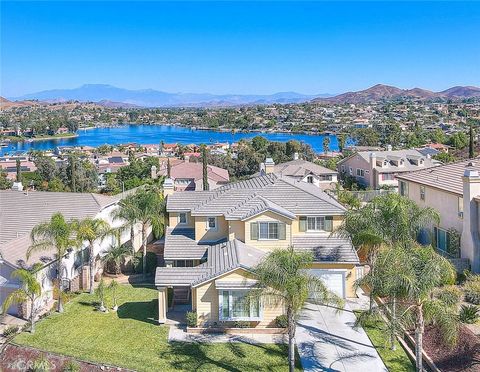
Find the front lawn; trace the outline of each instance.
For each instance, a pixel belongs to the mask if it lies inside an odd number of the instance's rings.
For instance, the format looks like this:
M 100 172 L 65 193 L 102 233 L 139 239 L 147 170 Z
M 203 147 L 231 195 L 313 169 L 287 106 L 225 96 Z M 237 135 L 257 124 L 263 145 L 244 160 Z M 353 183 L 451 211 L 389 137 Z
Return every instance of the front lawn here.
M 415 372 L 415 368 L 405 351 L 396 339 L 396 350 L 392 351 L 389 346 L 388 341 L 388 336 L 382 326 L 382 321 L 378 320 L 372 320 L 362 326 L 365 331 L 388 369 L 391 372 Z
M 167 343 L 168 326 L 159 326 L 157 322 L 157 291 L 154 287 L 121 285 L 118 291 L 118 311 L 105 314 L 94 310 L 92 303 L 96 300 L 94 296 L 87 294 L 80 295 L 67 305 L 65 313 L 52 315 L 38 323 L 35 334 L 23 333 L 14 338 L 14 342 L 23 345 L 27 345 L 44 350 L 72 356 L 85 360 L 100 362 L 142 371 L 204 370 L 213 371 L 225 370 L 234 371 L 279 371 L 288 369 L 286 345 L 249 345 L 241 343 L 215 344 L 187 343 Z

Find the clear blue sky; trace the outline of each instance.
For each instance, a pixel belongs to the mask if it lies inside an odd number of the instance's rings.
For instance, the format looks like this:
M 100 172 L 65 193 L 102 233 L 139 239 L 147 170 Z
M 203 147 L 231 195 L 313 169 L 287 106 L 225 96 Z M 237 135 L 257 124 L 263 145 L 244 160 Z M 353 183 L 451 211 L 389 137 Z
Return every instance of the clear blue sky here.
M 393 84 L 403 88 L 418 86 L 438 91 L 454 85 L 480 85 L 480 2 L 474 2 L 398 2 L 265 2 L 253 3 L 219 2 L 215 3 L 199 2 L 80 2 L 11 2 L 1 1 L 1 95 L 10 97 L 47 89 L 76 87 L 86 83 L 103 83 L 131 89 L 151 88 L 171 92 L 251 93 L 265 94 L 281 91 L 295 91 L 303 93 L 333 93 L 362 89 L 377 83 Z

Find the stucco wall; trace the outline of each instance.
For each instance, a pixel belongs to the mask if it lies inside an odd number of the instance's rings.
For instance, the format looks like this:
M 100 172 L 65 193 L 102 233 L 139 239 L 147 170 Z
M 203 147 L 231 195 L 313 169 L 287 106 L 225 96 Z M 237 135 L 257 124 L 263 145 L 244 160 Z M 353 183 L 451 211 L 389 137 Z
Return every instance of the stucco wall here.
M 245 242 L 245 222 L 241 221 L 228 221 L 229 223 L 229 240 L 237 239 L 241 241 Z
M 179 224 L 179 212 L 169 212 L 168 226 L 171 228 L 181 227 L 182 228 L 195 228 L 195 217 L 192 217 L 189 212 L 188 214 L 187 212 L 187 223 L 185 224 Z
M 291 225 L 292 221 L 284 217 L 274 213 L 270 212 L 266 212 L 245 221 L 245 243 L 254 247 L 260 249 L 267 251 L 271 251 L 278 248 L 286 248 L 291 245 Z M 255 222 L 271 222 L 269 221 L 278 222 L 282 222 L 286 224 L 286 240 L 251 240 L 250 223 Z
M 228 235 L 229 233 L 228 223 L 223 216 L 217 216 L 217 227 L 215 230 L 211 229 L 207 229 L 207 217 L 203 217 L 195 216 L 195 237 L 197 241 L 214 242 L 229 236 Z

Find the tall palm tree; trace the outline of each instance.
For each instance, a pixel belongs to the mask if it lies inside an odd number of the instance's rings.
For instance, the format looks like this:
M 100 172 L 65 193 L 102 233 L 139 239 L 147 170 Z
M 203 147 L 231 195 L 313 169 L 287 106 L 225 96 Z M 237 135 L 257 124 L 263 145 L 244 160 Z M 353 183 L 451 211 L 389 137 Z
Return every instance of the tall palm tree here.
M 30 304 L 30 332 L 34 334 L 35 328 L 35 320 L 38 310 L 35 303 L 42 293 L 41 284 L 37 281 L 36 272 L 43 266 L 40 264 L 35 264 L 31 270 L 23 269 L 18 269 L 12 272 L 11 277 L 19 279 L 22 283 L 22 287 L 10 293 L 6 298 L 2 306 L 2 311 L 4 314 L 13 303 L 19 304 L 29 302 Z
M 57 312 L 63 312 L 63 292 L 61 282 L 64 256 L 69 252 L 69 250 L 78 246 L 78 240 L 74 237 L 75 225 L 72 221 L 66 221 L 64 217 L 61 213 L 54 213 L 49 221 L 36 225 L 31 232 L 31 239 L 33 243 L 29 248 L 27 252 L 27 260 L 33 252 L 55 250 L 57 266 L 57 281 L 59 297 L 57 304 Z
M 112 212 L 112 216 L 113 220 L 122 220 L 123 224 L 120 228 L 122 231 L 130 228 L 131 234 L 131 238 L 133 238 L 132 229 L 137 224 L 141 224 L 142 240 L 142 257 L 143 277 L 146 278 L 146 249 L 149 229 L 151 228 L 154 236 L 158 237 L 163 234 L 164 226 L 165 203 L 163 198 L 155 187 L 148 189 L 139 189 L 133 195 L 128 196 L 119 203 L 119 208 Z
M 323 282 L 318 278 L 309 274 L 305 269 L 309 268 L 313 260 L 312 254 L 305 252 L 300 253 L 295 251 L 291 247 L 288 249 L 277 249 L 272 252 L 254 269 L 254 273 L 258 281 L 256 288 L 251 291 L 250 297 L 283 304 L 286 309 L 288 324 L 287 328 L 289 337 L 289 368 L 290 372 L 294 370 L 295 361 L 294 344 L 296 318 L 310 297 L 319 302 L 327 304 L 343 305 L 342 300 L 332 293 L 329 292 Z
M 121 270 L 121 265 L 123 261 L 127 258 L 131 256 L 131 251 L 126 245 L 120 244 L 112 245 L 108 250 L 103 252 L 102 261 L 106 264 L 113 264 L 114 268 L 114 274 L 120 274 Z
M 88 242 L 90 278 L 89 289 L 90 294 L 94 294 L 95 257 L 94 252 L 94 245 L 97 240 L 103 240 L 107 236 L 112 234 L 112 232 L 110 224 L 104 220 L 99 218 L 93 218 L 87 217 L 80 221 L 76 220 L 74 221 L 75 233 L 80 245 L 84 242 Z

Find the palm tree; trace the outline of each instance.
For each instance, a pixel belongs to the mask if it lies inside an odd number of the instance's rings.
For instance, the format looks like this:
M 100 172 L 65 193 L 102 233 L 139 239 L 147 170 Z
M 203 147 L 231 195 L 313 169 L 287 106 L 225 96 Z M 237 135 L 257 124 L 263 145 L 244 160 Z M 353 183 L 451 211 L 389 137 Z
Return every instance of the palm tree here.
M 22 283 L 22 287 L 10 293 L 4 301 L 1 312 L 6 313 L 9 307 L 14 303 L 19 304 L 30 301 L 30 332 L 34 334 L 35 328 L 35 319 L 37 314 L 37 310 L 35 303 L 42 293 L 41 284 L 37 281 L 36 272 L 43 266 L 40 264 L 35 264 L 31 270 L 22 269 L 18 269 L 12 272 L 11 277 L 19 279 Z
M 313 255 L 307 252 L 295 252 L 291 246 L 289 249 L 277 249 L 272 252 L 254 269 L 254 273 L 258 281 L 256 288 L 251 291 L 250 297 L 276 303 L 281 303 L 285 306 L 288 323 L 287 327 L 289 338 L 289 370 L 293 372 L 295 363 L 294 342 L 296 322 L 296 318 L 309 298 L 313 296 L 313 300 L 323 303 L 328 303 L 343 306 L 342 300 L 335 295 L 329 292 L 323 282 L 318 278 L 309 274 L 306 269 L 310 267 L 313 261 Z
M 128 229 L 131 231 L 131 237 L 133 240 L 132 228 L 137 224 L 141 224 L 142 238 L 142 257 L 143 277 L 146 278 L 146 249 L 149 229 L 151 228 L 154 236 L 159 237 L 163 233 L 164 225 L 165 202 L 163 198 L 156 188 L 150 189 L 139 189 L 136 193 L 125 198 L 119 204 L 119 208 L 112 212 L 112 216 L 113 220 L 122 220 L 123 224 L 120 228 L 121 231 Z
M 109 250 L 103 252 L 102 260 L 106 265 L 113 264 L 115 274 L 120 274 L 121 270 L 121 265 L 123 261 L 127 258 L 131 256 L 131 251 L 126 245 L 122 244 L 118 244 L 116 245 L 112 245 Z
M 87 217 L 80 221 L 74 220 L 76 236 L 81 245 L 84 241 L 88 241 L 89 257 L 90 280 L 89 287 L 89 294 L 94 294 L 95 257 L 94 246 L 95 241 L 102 240 L 107 236 L 111 234 L 111 226 L 105 220 L 98 218 L 93 218 Z
M 64 256 L 73 248 L 78 246 L 78 240 L 74 238 L 75 224 L 70 221 L 66 221 L 64 217 L 61 213 L 54 213 L 49 222 L 44 222 L 37 225 L 32 229 L 31 234 L 32 245 L 29 248 L 27 252 L 27 260 L 33 252 L 55 250 L 57 263 L 57 281 L 59 297 L 57 304 L 57 312 L 63 312 L 63 294 L 61 282 Z

